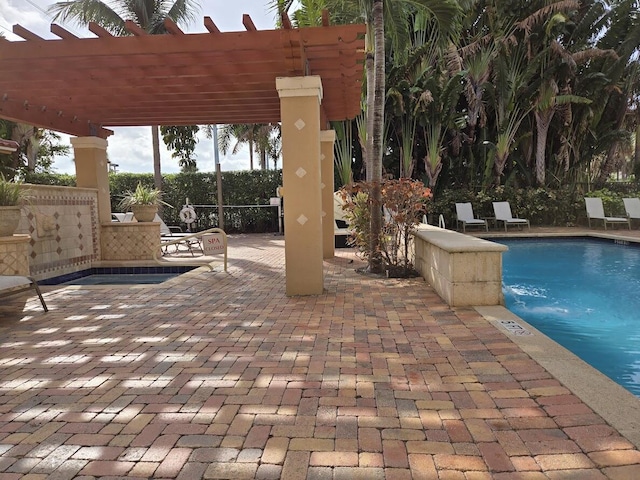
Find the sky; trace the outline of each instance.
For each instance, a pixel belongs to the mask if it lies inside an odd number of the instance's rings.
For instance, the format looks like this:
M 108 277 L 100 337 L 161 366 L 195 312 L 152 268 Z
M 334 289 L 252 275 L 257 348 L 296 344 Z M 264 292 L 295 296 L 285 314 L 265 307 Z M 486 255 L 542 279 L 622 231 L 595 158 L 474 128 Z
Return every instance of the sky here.
M 206 33 L 202 19 L 209 15 L 222 32 L 235 31 L 245 31 L 242 22 L 242 14 L 249 14 L 258 30 L 274 29 L 275 15 L 269 9 L 267 0 L 247 0 L 243 1 L 223 0 L 199 0 L 200 10 L 196 16 L 197 20 L 190 25 L 181 25 L 186 32 L 195 33 Z M 108 157 L 111 162 L 118 165 L 117 172 L 153 173 L 151 131 L 150 127 L 113 127 L 115 134 L 108 138 Z M 23 40 L 12 33 L 13 25 L 18 24 L 30 31 L 44 38 L 59 38 L 50 33 L 51 16 L 46 13 L 49 6 L 57 2 L 53 0 L 0 0 L 0 30 L 6 38 L 12 41 Z M 215 171 L 213 141 L 201 135 L 195 151 L 199 171 Z M 245 146 L 237 155 L 223 155 L 220 151 L 220 163 L 222 171 L 231 171 L 249 169 L 249 152 Z M 161 140 L 161 155 L 162 173 L 174 173 L 179 172 L 178 160 L 171 158 L 171 154 Z M 71 156 L 67 157 L 56 157 L 53 166 L 54 172 L 75 174 L 75 168 Z M 55 22 L 81 37 L 94 37 L 92 33 L 76 24 Z M 62 143 L 70 145 L 69 136 L 63 134 Z

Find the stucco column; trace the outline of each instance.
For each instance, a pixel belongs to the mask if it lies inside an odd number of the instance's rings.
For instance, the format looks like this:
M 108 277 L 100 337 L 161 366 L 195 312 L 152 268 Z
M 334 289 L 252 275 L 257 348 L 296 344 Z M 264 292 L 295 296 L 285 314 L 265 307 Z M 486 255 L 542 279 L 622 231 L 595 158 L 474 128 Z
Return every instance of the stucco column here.
M 285 248 L 286 295 L 311 295 L 323 293 L 323 259 L 320 139 L 320 105 L 322 98 L 322 86 L 320 77 L 316 76 L 276 78 L 276 87 L 280 96 L 282 137 L 284 218 Z
M 76 183 L 78 187 L 89 188 L 93 188 L 98 190 L 98 216 L 100 223 L 111 223 L 111 210 L 107 155 L 106 153 L 107 145 L 107 140 L 97 137 L 78 137 L 76 138 L 71 138 L 71 143 L 74 149 L 75 165 L 76 169 Z
M 320 132 L 321 150 L 321 185 L 322 203 L 323 257 L 325 259 L 332 258 L 335 254 L 334 219 L 334 201 L 333 197 L 334 189 L 334 154 L 335 130 L 325 130 Z

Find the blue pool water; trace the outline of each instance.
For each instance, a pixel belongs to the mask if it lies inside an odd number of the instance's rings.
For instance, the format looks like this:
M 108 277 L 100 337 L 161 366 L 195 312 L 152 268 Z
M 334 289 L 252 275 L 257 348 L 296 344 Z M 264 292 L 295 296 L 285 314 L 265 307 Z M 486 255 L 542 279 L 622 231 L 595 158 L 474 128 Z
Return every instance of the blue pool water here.
M 153 267 L 96 267 L 38 281 L 39 285 L 113 285 L 146 284 L 158 284 L 195 268 L 191 266 L 155 266 Z
M 497 241 L 510 247 L 503 255 L 503 287 L 507 308 L 588 363 L 636 395 L 640 397 L 640 247 L 620 245 L 609 241 L 578 239 L 547 240 L 515 239 Z

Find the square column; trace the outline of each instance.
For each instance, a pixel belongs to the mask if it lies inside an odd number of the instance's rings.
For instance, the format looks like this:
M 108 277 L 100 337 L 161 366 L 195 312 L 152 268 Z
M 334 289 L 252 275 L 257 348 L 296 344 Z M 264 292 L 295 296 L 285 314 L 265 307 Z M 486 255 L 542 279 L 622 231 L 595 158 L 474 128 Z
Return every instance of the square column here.
M 334 130 L 325 130 L 320 132 L 321 150 L 321 170 L 322 182 L 321 186 L 322 194 L 322 214 L 323 259 L 333 258 L 335 254 L 334 215 L 334 144 L 336 135 Z
M 322 294 L 324 285 L 323 268 L 322 206 L 321 185 L 320 136 L 320 105 L 322 97 L 322 86 L 320 76 L 308 76 L 306 77 L 276 78 L 276 85 L 280 98 L 282 133 L 283 181 L 285 249 L 286 295 L 309 295 Z
M 111 223 L 111 208 L 107 156 L 106 152 L 107 146 L 107 140 L 97 137 L 79 137 L 75 138 L 71 138 L 71 143 L 74 149 L 75 165 L 76 169 L 76 182 L 78 187 L 87 188 L 98 189 L 98 218 L 100 223 Z

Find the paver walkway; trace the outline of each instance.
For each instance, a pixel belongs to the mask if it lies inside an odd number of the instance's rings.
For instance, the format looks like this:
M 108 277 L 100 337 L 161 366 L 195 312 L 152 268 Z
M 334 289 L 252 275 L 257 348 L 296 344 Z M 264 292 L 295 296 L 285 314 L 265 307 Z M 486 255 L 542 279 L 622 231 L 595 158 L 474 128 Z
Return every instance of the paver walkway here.
M 181 479 L 452 479 L 459 480 L 640 479 L 640 453 L 504 335 L 470 308 L 449 309 L 421 279 L 390 280 L 367 277 L 353 271 L 358 261 L 346 251 L 325 264 L 327 294 L 313 297 L 288 298 L 284 295 L 283 238 L 271 236 L 230 237 L 230 273 L 202 272 L 172 286 L 48 289 L 46 296 L 51 312 L 44 315 L 32 298 L 22 313 L 18 299 L 0 308 L 0 479 L 176 478 Z

